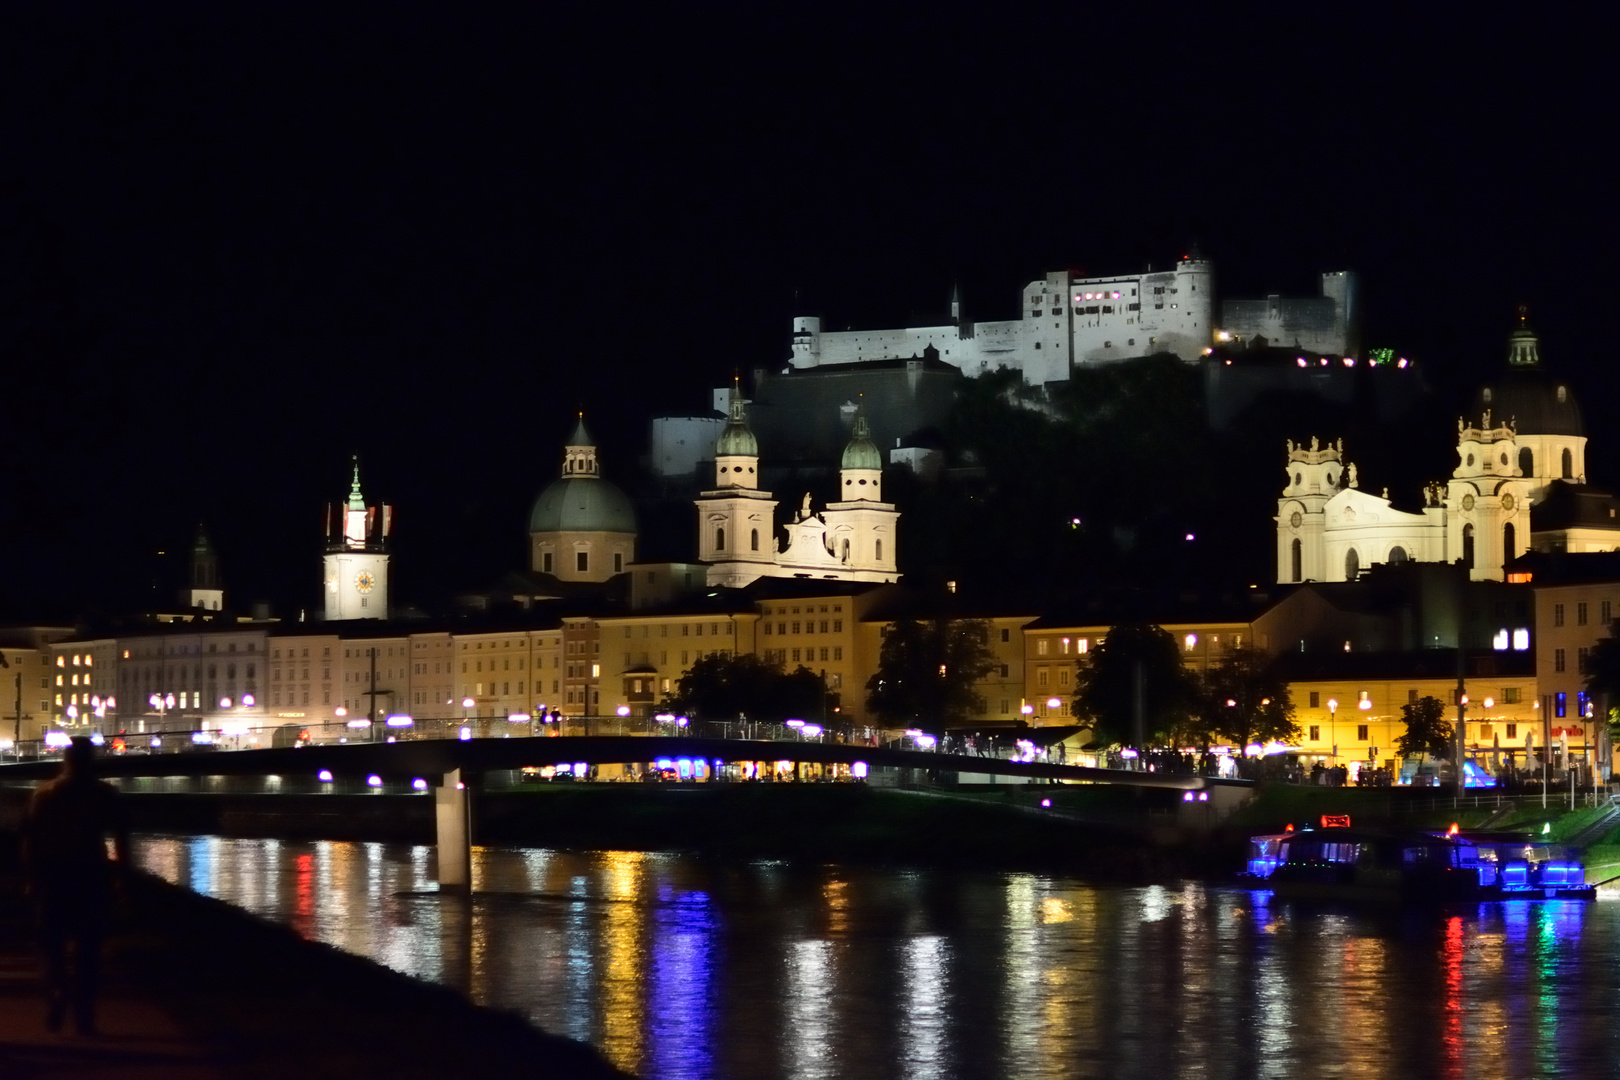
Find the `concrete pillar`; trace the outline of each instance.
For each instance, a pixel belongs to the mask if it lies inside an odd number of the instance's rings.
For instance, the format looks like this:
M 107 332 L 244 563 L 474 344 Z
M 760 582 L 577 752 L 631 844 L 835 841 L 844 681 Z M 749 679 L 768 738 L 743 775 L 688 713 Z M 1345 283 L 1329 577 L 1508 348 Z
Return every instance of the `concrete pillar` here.
M 442 785 L 435 789 L 435 803 L 438 879 L 441 889 L 471 892 L 471 829 L 470 792 L 462 783 L 462 774 L 460 769 L 444 774 Z

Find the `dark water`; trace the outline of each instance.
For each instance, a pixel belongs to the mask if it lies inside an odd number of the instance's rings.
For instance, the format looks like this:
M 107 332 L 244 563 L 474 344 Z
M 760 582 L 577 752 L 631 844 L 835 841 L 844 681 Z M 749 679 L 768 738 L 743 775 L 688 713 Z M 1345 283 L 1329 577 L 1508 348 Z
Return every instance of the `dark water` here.
M 721 867 L 673 855 L 485 849 L 476 854 L 473 904 L 433 896 L 431 850 L 401 845 L 146 837 L 137 844 L 142 864 L 159 874 L 415 976 L 456 986 L 477 1002 L 522 1012 L 545 1029 L 594 1043 L 617 1065 L 646 1077 L 805 1078 L 924 1077 L 1589 1077 L 1620 1073 L 1620 903 L 1499 903 L 1400 918 L 1289 907 L 1257 894 L 1188 883 L 1175 888 L 1098 886 L 1043 875 L 791 867 L 770 862 Z

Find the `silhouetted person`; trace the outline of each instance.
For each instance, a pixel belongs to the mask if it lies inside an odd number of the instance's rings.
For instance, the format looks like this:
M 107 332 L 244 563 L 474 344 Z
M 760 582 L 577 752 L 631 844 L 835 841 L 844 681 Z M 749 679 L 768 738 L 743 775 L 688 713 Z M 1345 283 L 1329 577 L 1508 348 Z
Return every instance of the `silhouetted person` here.
M 23 859 L 27 882 L 35 900 L 49 998 L 47 1028 L 58 1031 L 70 1003 L 80 1034 L 95 1034 L 94 1009 L 102 944 L 115 872 L 120 874 L 128 867 L 128 839 L 117 789 L 95 778 L 93 745 L 88 738 L 74 737 L 65 754 L 61 774 L 37 788 L 30 799 L 23 832 Z M 105 839 L 109 834 L 115 839 L 117 866 L 109 862 Z M 74 963 L 70 974 L 67 954 L 70 940 L 74 947 Z

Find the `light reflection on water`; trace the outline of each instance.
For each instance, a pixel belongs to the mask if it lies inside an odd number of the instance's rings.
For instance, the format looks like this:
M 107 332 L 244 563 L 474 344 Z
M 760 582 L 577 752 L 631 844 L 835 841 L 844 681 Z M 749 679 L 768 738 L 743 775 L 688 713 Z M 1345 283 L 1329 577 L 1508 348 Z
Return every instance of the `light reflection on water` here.
M 521 1012 L 544 1029 L 590 1042 L 626 1071 L 657 1078 L 754 1077 L 1153 1077 L 1431 1076 L 1488 1078 L 1613 1075 L 1620 1057 L 1620 904 L 1506 903 L 1450 912 L 1385 916 L 1295 908 L 1258 894 L 1200 886 L 1107 888 L 1044 875 L 715 864 L 670 855 L 477 849 L 472 903 L 435 895 L 431 849 L 401 845 L 143 836 L 136 855 L 154 873 L 290 925 L 297 932 L 463 991 L 478 1003 Z

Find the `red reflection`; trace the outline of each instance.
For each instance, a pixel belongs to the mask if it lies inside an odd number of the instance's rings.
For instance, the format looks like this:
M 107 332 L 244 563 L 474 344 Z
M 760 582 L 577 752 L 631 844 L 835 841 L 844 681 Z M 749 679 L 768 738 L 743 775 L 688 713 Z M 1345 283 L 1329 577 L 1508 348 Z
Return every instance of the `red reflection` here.
M 1444 1046 L 1444 1076 L 1459 1078 L 1463 1076 L 1464 1039 L 1462 1025 L 1463 953 L 1463 921 L 1461 917 L 1453 917 L 1448 920 L 1443 955 L 1445 979 Z
M 312 918 L 314 906 L 312 876 L 312 854 L 303 854 L 296 857 L 296 902 L 291 923 L 295 932 L 305 939 L 312 939 Z

